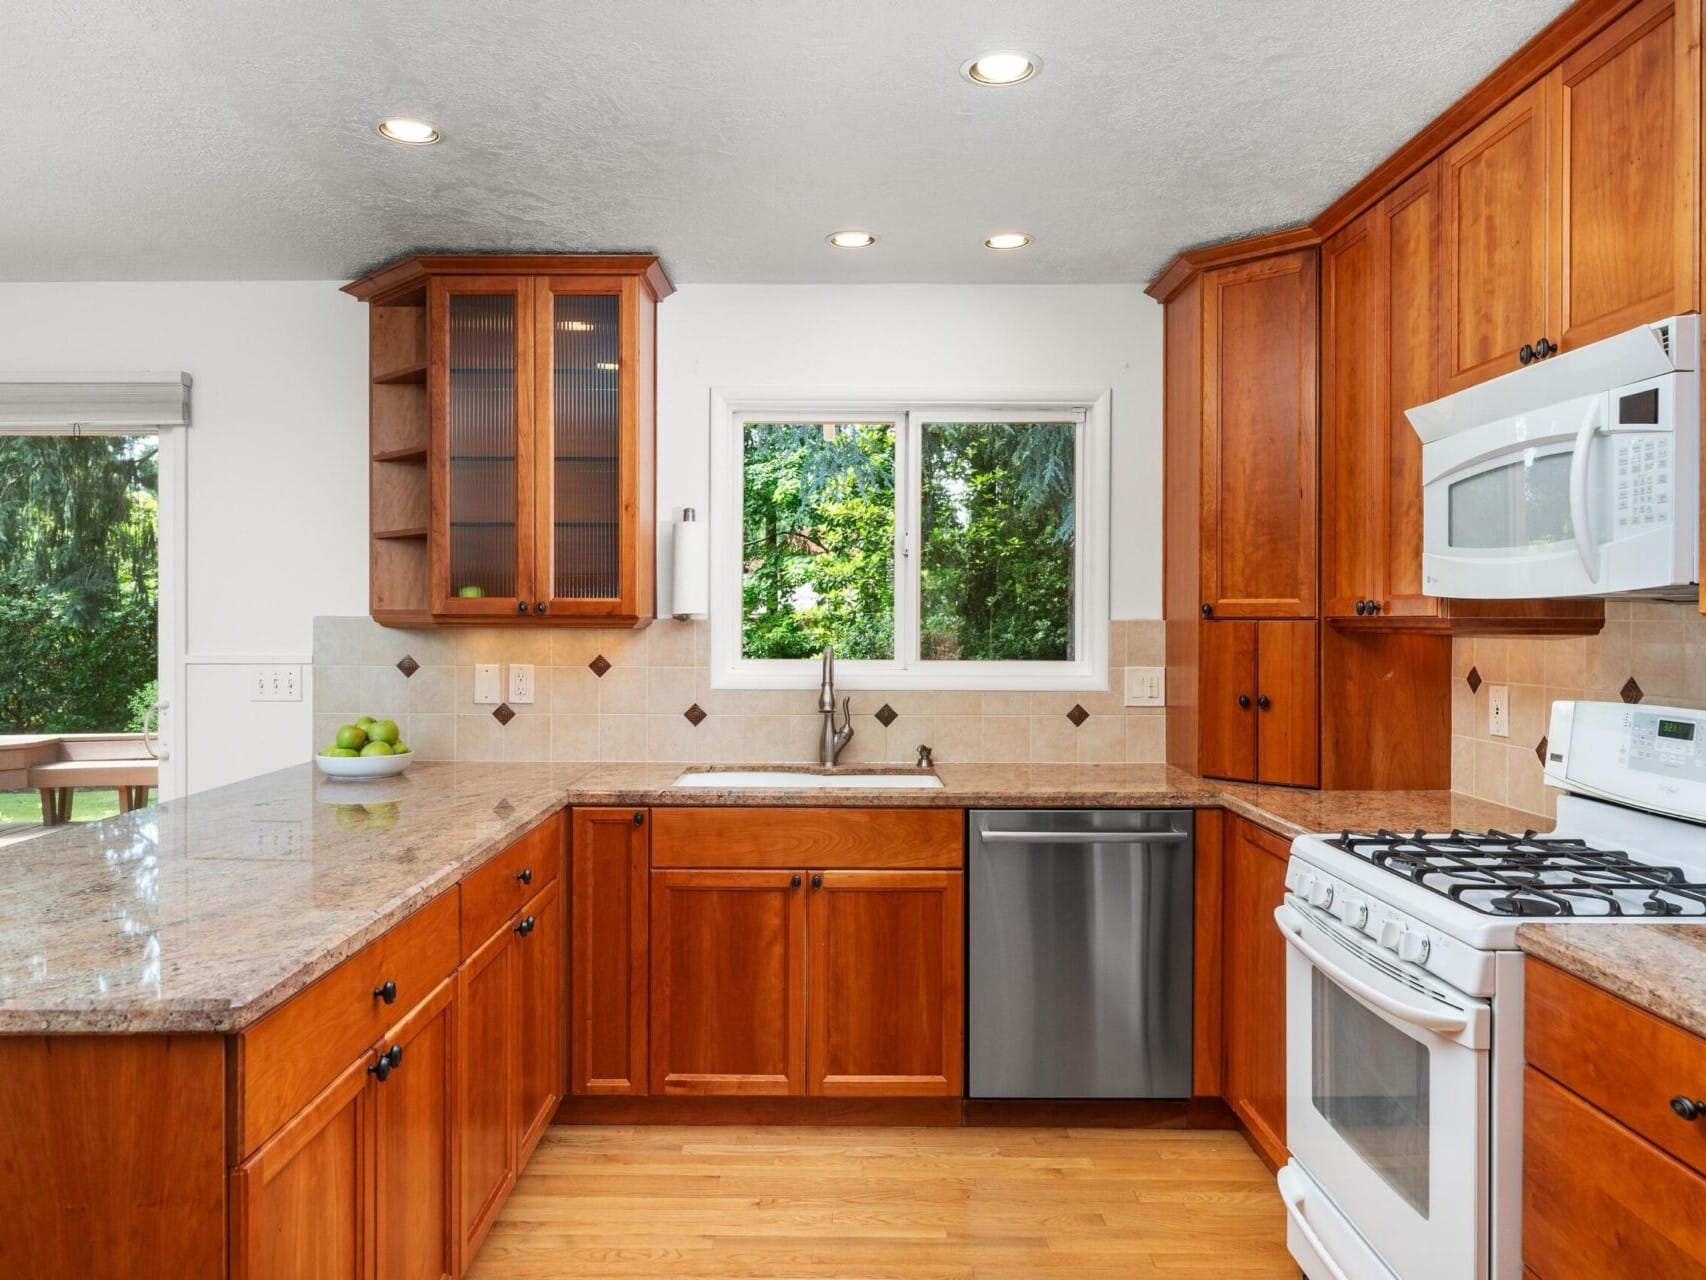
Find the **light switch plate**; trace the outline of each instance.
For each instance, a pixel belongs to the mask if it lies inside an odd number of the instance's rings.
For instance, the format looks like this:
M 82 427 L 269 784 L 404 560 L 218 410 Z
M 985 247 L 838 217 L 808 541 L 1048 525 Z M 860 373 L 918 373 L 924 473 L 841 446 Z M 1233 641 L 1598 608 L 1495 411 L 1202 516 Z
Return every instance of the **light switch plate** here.
M 474 669 L 474 703 L 480 705 L 496 705 L 502 701 L 501 664 L 475 664 Z
M 1165 669 L 1161 667 L 1126 667 L 1124 705 L 1130 707 L 1159 707 L 1165 705 Z
M 532 704 L 535 700 L 535 669 L 533 664 L 514 663 L 509 665 L 508 702 L 516 704 Z
M 298 664 L 255 666 L 250 669 L 251 702 L 298 702 L 302 700 L 302 667 Z
M 1489 685 L 1489 715 L 1488 732 L 1490 736 L 1504 738 L 1509 737 L 1508 687 L 1503 685 Z

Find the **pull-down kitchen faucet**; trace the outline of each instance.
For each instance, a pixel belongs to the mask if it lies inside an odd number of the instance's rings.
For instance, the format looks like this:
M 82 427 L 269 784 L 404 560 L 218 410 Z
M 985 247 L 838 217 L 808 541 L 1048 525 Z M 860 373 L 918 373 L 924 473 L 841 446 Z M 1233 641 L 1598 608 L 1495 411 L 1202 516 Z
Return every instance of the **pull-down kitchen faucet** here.
M 819 764 L 825 767 L 835 766 L 838 755 L 855 734 L 851 725 L 850 698 L 843 698 L 841 706 L 843 720 L 840 727 L 836 727 L 836 696 L 834 686 L 834 662 L 833 645 L 826 644 L 822 660 L 822 678 L 818 707 L 824 718 L 819 751 Z

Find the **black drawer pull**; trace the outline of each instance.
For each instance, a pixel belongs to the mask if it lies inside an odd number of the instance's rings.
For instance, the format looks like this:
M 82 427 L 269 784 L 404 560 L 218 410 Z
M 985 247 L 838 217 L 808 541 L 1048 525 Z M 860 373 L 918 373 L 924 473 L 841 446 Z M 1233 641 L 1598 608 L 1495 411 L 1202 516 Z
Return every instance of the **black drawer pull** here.
M 381 1000 L 387 1005 L 394 1004 L 397 998 L 397 990 L 396 983 L 392 980 L 386 980 L 383 984 L 373 989 L 372 996 Z
M 1699 1120 L 1706 1112 L 1706 1102 L 1689 1098 L 1685 1095 L 1678 1095 L 1670 1100 L 1670 1107 L 1677 1116 L 1685 1121 L 1692 1122 Z
M 516 873 L 515 879 L 524 885 L 531 885 L 533 881 L 533 872 L 531 867 L 524 867 L 520 872 Z

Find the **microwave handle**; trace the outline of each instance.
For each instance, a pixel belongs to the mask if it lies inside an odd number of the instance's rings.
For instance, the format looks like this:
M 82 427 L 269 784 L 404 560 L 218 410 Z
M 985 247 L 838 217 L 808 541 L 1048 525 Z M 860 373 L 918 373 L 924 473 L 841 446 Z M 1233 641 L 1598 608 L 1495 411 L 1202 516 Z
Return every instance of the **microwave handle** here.
M 1597 540 L 1593 529 L 1588 499 L 1589 455 L 1595 436 L 1599 430 L 1598 416 L 1604 401 L 1596 398 L 1590 405 L 1577 434 L 1571 457 L 1569 484 L 1570 513 L 1577 549 L 1590 582 L 1597 584 L 1600 574 L 1600 558 Z

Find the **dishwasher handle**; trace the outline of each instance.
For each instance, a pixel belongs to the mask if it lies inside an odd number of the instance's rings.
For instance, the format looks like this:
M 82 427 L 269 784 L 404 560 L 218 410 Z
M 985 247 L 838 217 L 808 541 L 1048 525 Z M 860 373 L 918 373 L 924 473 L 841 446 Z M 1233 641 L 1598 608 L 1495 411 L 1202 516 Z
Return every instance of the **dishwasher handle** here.
M 1148 831 L 1068 831 L 1062 832 L 989 830 L 978 833 L 980 840 L 990 844 L 1014 844 L 1035 845 L 1058 844 L 1074 845 L 1085 844 L 1176 844 L 1189 842 L 1192 838 L 1189 833 L 1172 830 Z

